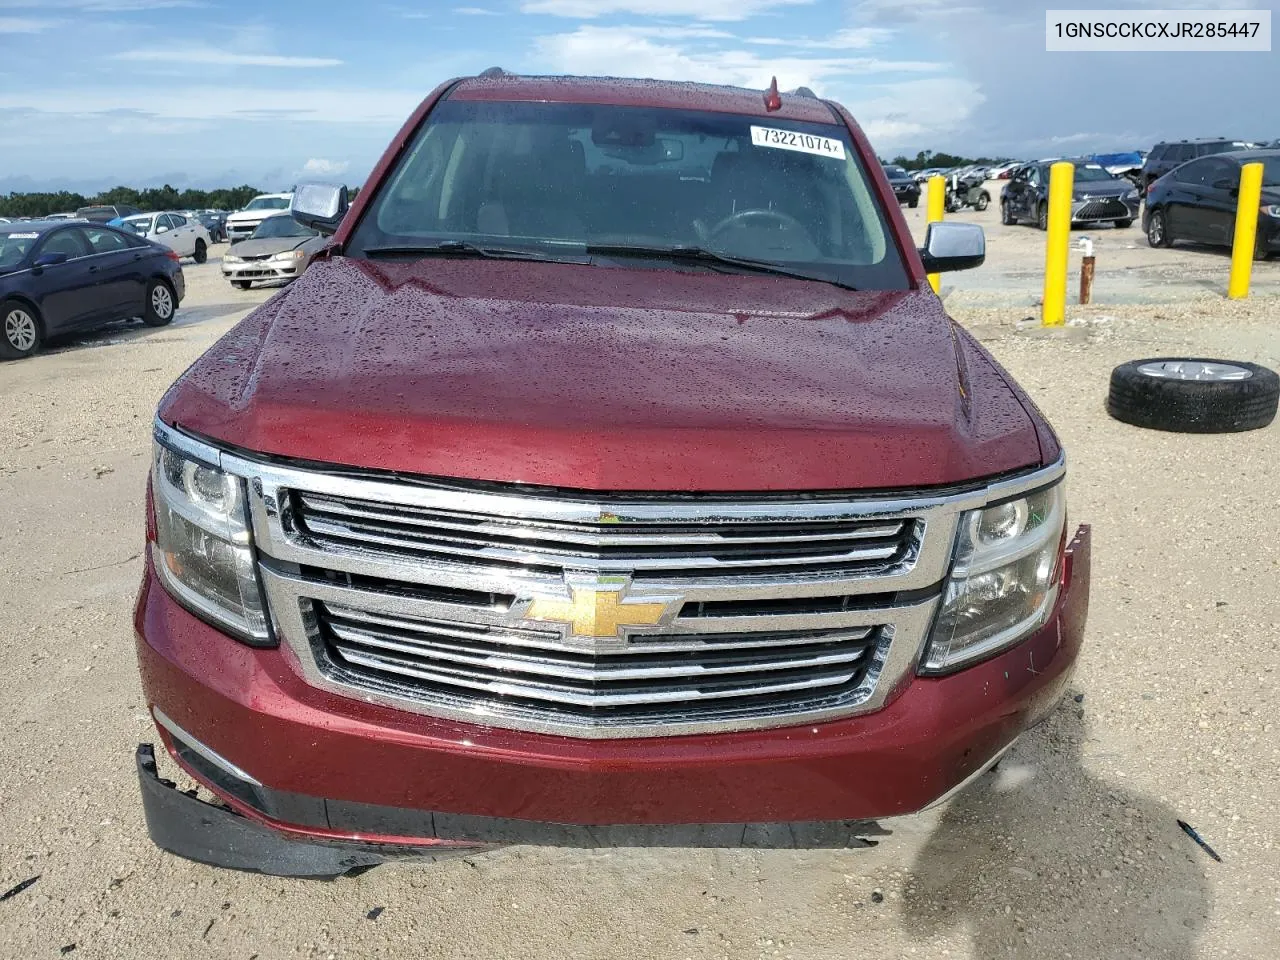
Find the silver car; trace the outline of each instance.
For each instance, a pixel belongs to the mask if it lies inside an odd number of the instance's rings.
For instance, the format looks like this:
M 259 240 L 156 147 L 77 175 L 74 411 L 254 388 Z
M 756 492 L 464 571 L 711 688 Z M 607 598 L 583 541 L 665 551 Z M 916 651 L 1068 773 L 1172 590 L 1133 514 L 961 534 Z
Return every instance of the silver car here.
M 289 280 L 301 275 L 317 252 L 326 244 L 327 238 L 295 221 L 287 212 L 270 216 L 257 227 L 249 238 L 233 244 L 222 258 L 222 273 L 235 287 L 248 290 L 254 281 Z

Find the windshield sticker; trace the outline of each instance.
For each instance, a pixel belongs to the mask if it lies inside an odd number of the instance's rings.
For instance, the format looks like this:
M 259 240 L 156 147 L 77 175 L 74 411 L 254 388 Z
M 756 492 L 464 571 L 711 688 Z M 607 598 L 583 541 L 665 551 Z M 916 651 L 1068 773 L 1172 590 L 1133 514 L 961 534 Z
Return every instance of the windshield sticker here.
M 10 233 L 6 235 L 9 239 L 36 239 L 39 237 L 39 233 L 33 232 L 28 233 Z
M 751 125 L 750 130 L 753 146 L 796 151 L 841 160 L 845 159 L 844 145 L 841 140 L 784 130 Z

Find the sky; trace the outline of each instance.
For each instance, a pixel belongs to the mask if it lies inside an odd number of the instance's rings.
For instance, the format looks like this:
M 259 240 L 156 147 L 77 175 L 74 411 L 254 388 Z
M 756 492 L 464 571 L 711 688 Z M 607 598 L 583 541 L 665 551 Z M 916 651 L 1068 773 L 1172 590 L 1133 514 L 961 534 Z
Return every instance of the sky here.
M 691 80 L 764 88 L 775 74 L 782 90 L 804 85 L 849 107 L 882 157 L 928 149 L 972 155 L 1030 158 L 1147 148 L 1159 139 L 1210 136 L 1259 140 L 1280 138 L 1280 61 L 1275 53 L 1045 53 L 1044 9 L 1068 4 L 1041 0 L 432 0 L 346 3 L 318 0 L 0 0 L 0 191 L 70 189 L 86 192 L 113 185 L 203 187 L 249 183 L 274 191 L 304 178 L 360 183 L 407 115 L 440 81 L 498 65 L 514 73 L 597 74 Z M 1274 0 L 1089 0 L 1092 7 L 1267 9 Z

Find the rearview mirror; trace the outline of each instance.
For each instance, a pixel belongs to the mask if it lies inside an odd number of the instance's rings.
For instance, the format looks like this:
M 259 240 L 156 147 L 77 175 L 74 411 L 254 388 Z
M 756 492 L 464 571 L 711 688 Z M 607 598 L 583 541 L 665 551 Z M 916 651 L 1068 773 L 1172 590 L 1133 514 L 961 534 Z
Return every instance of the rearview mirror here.
M 69 255 L 64 252 L 50 252 L 43 254 L 36 259 L 33 264 L 33 268 L 43 268 L 64 263 L 69 260 Z
M 297 185 L 291 203 L 290 212 L 295 222 L 329 236 L 335 232 L 348 208 L 348 192 L 345 186 L 320 183 L 307 183 Z
M 985 235 L 982 227 L 975 224 L 936 222 L 928 226 L 924 246 L 919 252 L 927 273 L 939 273 L 976 268 L 985 261 Z

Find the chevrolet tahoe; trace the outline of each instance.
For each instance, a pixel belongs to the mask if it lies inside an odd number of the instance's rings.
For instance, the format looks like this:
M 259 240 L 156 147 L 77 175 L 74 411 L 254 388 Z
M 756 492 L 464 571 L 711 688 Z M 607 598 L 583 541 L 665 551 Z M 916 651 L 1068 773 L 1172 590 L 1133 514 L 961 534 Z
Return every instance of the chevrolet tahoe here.
M 216 802 L 162 779 L 152 744 L 140 744 L 136 761 L 150 834 L 159 846 L 198 861 L 277 874 L 330 875 L 391 859 L 518 842 L 580 844 L 733 842 L 780 823 L 793 839 L 816 827 L 911 814 L 938 802 L 983 773 L 1060 700 L 1082 642 L 1088 603 L 1089 532 L 1067 525 L 1064 450 L 1039 410 L 931 292 L 925 273 L 979 266 L 986 250 L 977 225 L 934 223 L 918 250 L 869 141 L 843 106 L 809 94 L 613 79 L 523 77 L 492 71 L 443 84 L 407 120 L 350 206 L 344 188 L 300 184 L 291 203 L 295 219 L 332 237 L 308 271 L 226 334 L 169 388 L 158 409 L 147 510 L 148 552 L 134 619 L 143 689 L 165 753 Z

